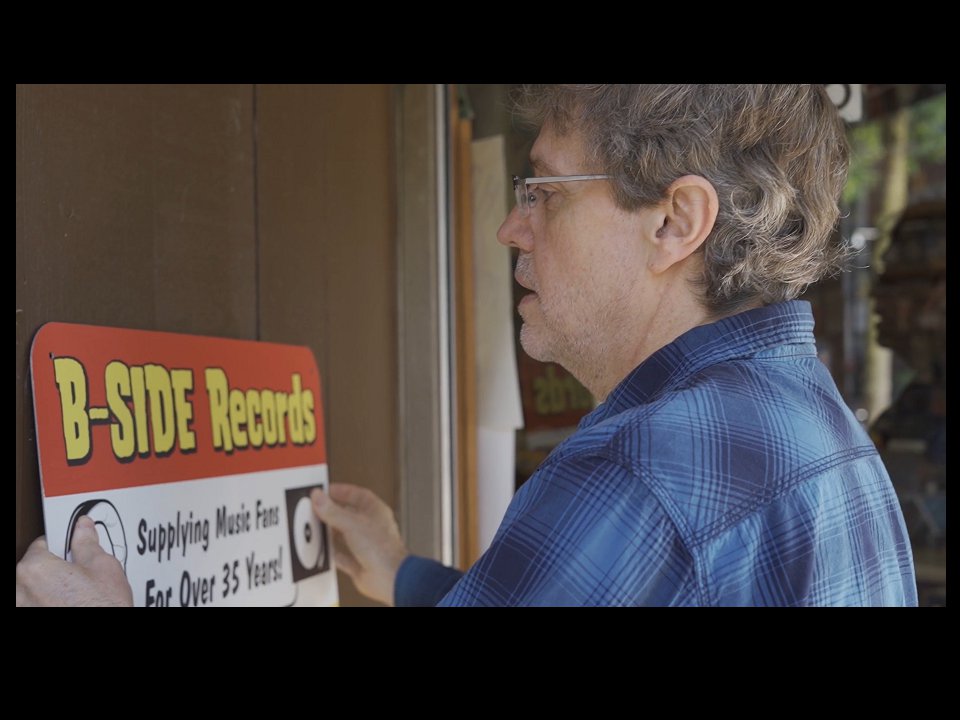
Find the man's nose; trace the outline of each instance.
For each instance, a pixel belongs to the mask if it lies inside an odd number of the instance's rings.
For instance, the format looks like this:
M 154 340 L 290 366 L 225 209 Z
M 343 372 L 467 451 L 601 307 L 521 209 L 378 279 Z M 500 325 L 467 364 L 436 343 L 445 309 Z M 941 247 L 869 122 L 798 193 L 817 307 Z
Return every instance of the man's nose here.
M 505 246 L 516 247 L 522 251 L 527 252 L 532 252 L 533 236 L 531 225 L 528 218 L 522 215 L 519 207 L 514 206 L 498 230 L 497 237 L 498 241 Z

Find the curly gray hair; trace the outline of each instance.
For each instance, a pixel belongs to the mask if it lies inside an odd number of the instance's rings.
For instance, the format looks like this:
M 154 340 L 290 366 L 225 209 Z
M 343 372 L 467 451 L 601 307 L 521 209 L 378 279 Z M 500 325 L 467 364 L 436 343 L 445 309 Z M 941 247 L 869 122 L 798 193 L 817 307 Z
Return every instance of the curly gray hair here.
M 841 269 L 850 249 L 832 233 L 839 217 L 838 201 L 847 175 L 849 150 L 843 122 L 822 85 L 572 85 L 524 86 L 513 99 L 518 115 L 538 128 L 547 122 L 561 135 L 574 130 L 582 133 L 590 171 L 610 174 L 617 204 L 628 211 L 660 202 L 672 181 L 688 173 L 703 176 L 716 187 L 720 211 L 713 230 L 704 247 L 703 303 L 713 315 L 724 315 L 757 301 L 767 304 L 797 297 L 810 284 Z

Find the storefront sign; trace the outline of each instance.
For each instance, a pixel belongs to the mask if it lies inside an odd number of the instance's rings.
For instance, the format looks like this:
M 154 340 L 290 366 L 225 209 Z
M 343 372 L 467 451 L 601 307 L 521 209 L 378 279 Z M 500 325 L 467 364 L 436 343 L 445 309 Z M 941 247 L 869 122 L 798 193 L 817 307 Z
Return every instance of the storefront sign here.
M 319 371 L 309 348 L 237 340 L 57 323 L 43 325 L 34 340 L 31 357 L 35 417 L 47 541 L 51 552 L 66 558 L 77 519 L 85 514 L 95 521 L 101 545 L 121 562 L 133 589 L 134 603 L 140 606 L 269 605 L 334 605 L 339 601 L 328 529 L 313 516 L 308 493 L 328 484 Z

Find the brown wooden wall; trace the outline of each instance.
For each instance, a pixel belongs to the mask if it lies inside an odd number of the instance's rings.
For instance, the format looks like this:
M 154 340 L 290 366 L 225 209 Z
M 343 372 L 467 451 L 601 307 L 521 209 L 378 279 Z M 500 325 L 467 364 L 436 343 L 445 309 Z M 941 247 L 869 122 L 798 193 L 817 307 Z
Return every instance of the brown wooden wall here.
M 50 86 L 17 86 L 16 269 L 17 273 L 16 413 L 17 560 L 43 528 L 28 366 L 30 342 L 39 325 L 52 320 L 232 337 L 307 345 L 314 350 L 322 375 L 331 480 L 364 484 L 398 507 L 397 433 L 396 222 L 391 89 L 387 86 Z M 340 575 L 343 604 L 361 603 L 350 582 Z

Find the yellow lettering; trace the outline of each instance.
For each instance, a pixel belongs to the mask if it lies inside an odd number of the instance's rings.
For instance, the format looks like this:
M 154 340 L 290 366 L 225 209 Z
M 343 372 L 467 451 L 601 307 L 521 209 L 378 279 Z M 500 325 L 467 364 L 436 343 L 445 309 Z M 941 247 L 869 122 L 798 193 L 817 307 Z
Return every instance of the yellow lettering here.
M 260 393 L 254 389 L 249 389 L 246 394 L 247 416 L 248 418 L 247 429 L 251 446 L 258 448 L 262 446 L 264 438 L 263 428 L 259 421 L 260 407 Z
M 238 447 L 246 447 L 248 444 L 247 433 L 242 429 L 246 422 L 246 412 L 244 394 L 241 390 L 234 389 L 230 391 L 230 414 L 231 428 L 234 444 Z
M 148 433 L 146 388 L 143 366 L 133 366 L 130 371 L 132 396 L 134 405 L 134 416 L 135 422 L 137 451 L 139 455 L 145 456 L 150 453 Z
M 189 452 L 196 449 L 195 433 L 189 428 L 192 421 L 192 404 L 185 396 L 193 390 L 193 374 L 191 369 L 172 369 L 171 378 L 173 390 L 173 400 L 176 412 L 176 423 L 178 441 L 181 452 Z
M 551 413 L 556 414 L 560 413 L 566 410 L 566 406 L 563 383 L 556 375 L 555 367 L 549 364 L 546 368 L 549 404 Z
M 304 439 L 307 444 L 313 443 L 316 440 L 317 434 L 316 422 L 314 412 L 314 398 L 311 390 L 306 390 L 303 394 L 304 435 Z
M 289 398 L 289 410 L 290 436 L 293 443 L 299 445 L 303 444 L 303 413 L 301 393 L 302 391 L 301 376 L 297 373 L 292 373 L 292 392 Z
M 131 397 L 131 389 L 130 370 L 125 364 L 119 361 L 112 361 L 106 366 L 104 375 L 105 379 L 107 404 L 116 420 L 111 426 L 111 444 L 113 452 L 116 458 L 122 461 L 128 460 L 133 457 L 136 449 L 136 442 L 133 416 L 125 400 Z
M 206 380 L 207 390 L 210 400 L 211 419 L 214 447 L 231 452 L 236 448 L 286 445 L 288 437 L 295 446 L 315 442 L 318 432 L 318 423 L 315 414 L 315 398 L 312 391 L 304 389 L 301 373 L 291 373 L 291 387 L 289 392 L 273 389 L 231 388 L 225 372 L 218 368 L 206 368 Z
M 158 457 L 169 454 L 173 447 L 175 439 L 175 422 L 172 389 L 170 375 L 166 368 L 160 365 L 149 364 L 144 367 L 146 384 L 150 407 L 150 421 L 152 428 L 153 450 Z
M 84 367 L 72 357 L 54 358 L 55 379 L 60 393 L 63 432 L 68 463 L 77 464 L 87 461 L 91 451 L 91 444 L 87 411 L 87 385 Z
M 276 408 L 274 400 L 274 393 L 266 389 L 261 392 L 261 401 L 263 424 L 263 431 L 265 443 L 269 446 L 274 446 L 277 442 L 278 437 Z
M 535 401 L 534 403 L 537 414 L 541 415 L 545 415 L 549 414 L 549 408 L 547 394 L 547 384 L 545 379 L 541 376 L 536 376 L 533 381 L 533 387 L 535 395 Z
M 272 393 L 275 398 L 277 417 L 277 422 L 278 438 L 279 444 L 284 445 L 286 442 L 286 426 L 285 417 L 287 413 L 287 396 L 283 393 Z
M 228 453 L 233 451 L 233 444 L 230 431 L 227 405 L 228 393 L 228 385 L 226 375 L 221 368 L 206 368 L 205 373 L 205 382 L 210 404 L 210 414 L 214 447 L 218 449 L 222 448 Z

